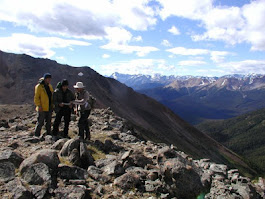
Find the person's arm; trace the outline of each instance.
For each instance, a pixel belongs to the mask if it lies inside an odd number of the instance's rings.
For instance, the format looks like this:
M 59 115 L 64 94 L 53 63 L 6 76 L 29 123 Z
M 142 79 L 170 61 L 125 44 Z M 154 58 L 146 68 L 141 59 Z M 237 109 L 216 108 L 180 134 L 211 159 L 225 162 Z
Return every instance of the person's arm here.
M 84 98 L 80 100 L 75 100 L 74 99 L 73 104 L 80 105 L 85 105 L 87 102 L 89 98 L 89 94 L 90 93 L 86 92 L 85 91 Z
M 38 107 L 38 111 L 42 111 L 41 103 L 40 96 L 41 90 L 40 85 L 37 85 L 35 88 L 34 102 L 37 107 Z

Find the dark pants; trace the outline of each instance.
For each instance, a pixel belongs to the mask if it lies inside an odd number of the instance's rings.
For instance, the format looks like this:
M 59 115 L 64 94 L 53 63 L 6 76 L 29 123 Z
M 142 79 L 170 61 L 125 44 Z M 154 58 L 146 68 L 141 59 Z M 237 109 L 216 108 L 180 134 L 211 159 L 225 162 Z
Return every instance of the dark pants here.
M 86 139 L 90 139 L 90 132 L 89 127 L 88 118 L 90 114 L 91 110 L 87 110 L 79 113 L 81 114 L 80 116 L 79 123 L 78 121 L 79 131 L 79 136 L 84 139 L 85 139 L 84 134 L 85 132 L 86 138 Z
M 58 113 L 57 112 L 56 117 L 53 125 L 53 129 L 52 134 L 56 136 L 58 134 L 59 130 L 59 126 L 61 122 L 62 117 L 64 117 L 64 137 L 67 137 L 68 135 L 69 125 L 71 117 L 71 109 L 69 108 L 64 108 L 60 109 Z
M 40 136 L 41 131 L 42 127 L 44 124 L 45 121 L 47 123 L 45 124 L 46 128 L 47 134 L 51 134 L 51 125 L 52 111 L 41 111 L 43 112 L 38 112 L 37 125 L 36 123 L 35 132 L 35 136 Z

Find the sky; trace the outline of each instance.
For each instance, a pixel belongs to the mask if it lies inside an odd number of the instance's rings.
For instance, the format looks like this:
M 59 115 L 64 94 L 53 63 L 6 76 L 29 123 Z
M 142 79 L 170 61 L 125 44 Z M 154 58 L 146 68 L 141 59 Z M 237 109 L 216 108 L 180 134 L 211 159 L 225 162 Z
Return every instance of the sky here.
M 44 0 L 0 0 L 0 50 L 7 52 L 28 54 L 34 57 L 47 58 L 55 60 L 59 63 L 75 66 L 89 66 L 100 74 L 108 76 L 115 72 L 127 74 L 142 74 L 183 75 L 206 76 L 220 76 L 230 74 L 265 74 L 265 0 L 135 0 Z

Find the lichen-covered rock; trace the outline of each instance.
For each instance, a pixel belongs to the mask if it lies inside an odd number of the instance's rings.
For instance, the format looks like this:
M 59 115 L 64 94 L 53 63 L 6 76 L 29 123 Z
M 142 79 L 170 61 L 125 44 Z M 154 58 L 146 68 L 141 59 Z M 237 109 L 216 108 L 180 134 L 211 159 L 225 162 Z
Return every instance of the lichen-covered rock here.
M 88 172 L 85 170 L 81 168 L 76 166 L 72 166 L 64 165 L 60 164 L 58 167 L 58 177 L 63 178 L 61 179 L 66 179 L 70 180 L 71 179 L 77 179 L 84 180 L 88 178 Z
M 59 164 L 60 163 L 59 158 L 56 151 L 54 150 L 47 149 L 43 149 L 35 153 L 26 159 L 22 162 L 19 169 L 22 174 L 32 165 L 38 163 L 43 163 L 47 165 L 50 169 L 55 170 L 56 170 Z
M 16 168 L 18 168 L 22 162 L 24 160 L 22 156 L 16 152 L 15 152 L 11 150 L 7 150 L 0 152 L 0 162 L 8 161 L 9 162 L 13 163 Z
M 7 182 L 13 180 L 15 177 L 15 167 L 13 163 L 9 162 L 0 162 L 0 182 Z
M 118 186 L 119 187 L 124 190 L 128 190 L 136 187 L 139 185 L 140 185 L 141 181 L 140 180 L 140 176 L 136 174 L 133 172 L 129 172 L 127 173 L 126 173 L 122 175 L 114 180 L 114 185 Z
M 49 167 L 46 164 L 42 163 L 35 163 L 37 164 L 30 165 L 27 169 L 22 175 L 22 177 L 28 184 L 35 185 L 50 185 L 51 183 L 51 175 L 49 171 Z

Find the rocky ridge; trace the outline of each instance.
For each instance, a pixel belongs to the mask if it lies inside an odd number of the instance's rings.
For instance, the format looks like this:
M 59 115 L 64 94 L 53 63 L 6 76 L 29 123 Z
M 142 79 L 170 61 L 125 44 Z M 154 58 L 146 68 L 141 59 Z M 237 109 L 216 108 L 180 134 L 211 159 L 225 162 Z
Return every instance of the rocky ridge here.
M 0 125 L 0 140 L 1 144 L 0 155 L 0 198 L 35 198 L 39 199 L 46 198 L 132 198 L 146 198 L 150 199 L 161 198 L 242 198 L 264 198 L 265 185 L 264 180 L 260 178 L 258 182 L 254 183 L 248 178 L 240 175 L 237 169 L 230 169 L 225 165 L 215 163 L 208 159 L 195 160 L 183 152 L 174 147 L 161 143 L 155 143 L 141 138 L 132 125 L 124 119 L 115 115 L 110 108 L 107 109 L 95 109 L 90 116 L 91 126 L 91 141 L 80 140 L 77 134 L 77 126 L 76 117 L 72 116 L 69 135 L 71 139 L 58 137 L 56 139 L 44 133 L 41 137 L 34 137 L 32 133 L 36 122 L 36 112 L 26 113 L 16 117 L 2 119 Z

